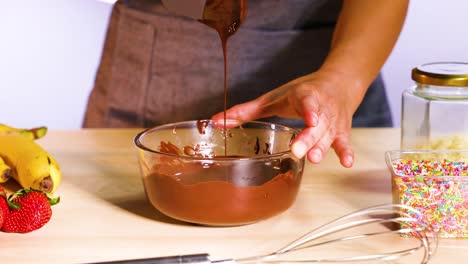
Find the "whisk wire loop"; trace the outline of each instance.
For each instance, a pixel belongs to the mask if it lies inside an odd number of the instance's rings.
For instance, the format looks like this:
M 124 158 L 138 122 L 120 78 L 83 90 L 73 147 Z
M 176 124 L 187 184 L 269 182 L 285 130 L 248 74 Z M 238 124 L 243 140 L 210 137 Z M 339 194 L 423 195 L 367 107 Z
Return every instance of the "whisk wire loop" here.
M 414 253 L 422 249 L 424 250 L 421 262 L 422 264 L 427 263 L 435 252 L 437 245 L 437 235 L 423 221 L 420 212 L 408 206 L 396 204 L 388 204 L 370 207 L 348 214 L 336 219 L 316 228 L 282 248 L 268 255 L 258 256 L 249 258 L 237 259 L 236 262 L 245 263 L 263 262 L 268 263 L 278 262 L 287 263 L 327 263 L 367 261 L 376 260 L 394 260 Z M 292 252 L 329 244 L 380 236 L 388 235 L 393 234 L 403 236 L 410 236 L 419 240 L 419 245 L 400 250 L 381 253 L 334 258 L 319 258 L 315 259 L 309 258 L 294 258 L 288 259 L 283 257 Z M 322 241 L 317 241 L 331 235 L 362 226 L 373 224 L 387 224 L 392 223 L 396 224 L 400 227 L 395 230 L 388 229 L 383 231 L 343 236 Z M 381 215 L 387 215 L 383 218 Z

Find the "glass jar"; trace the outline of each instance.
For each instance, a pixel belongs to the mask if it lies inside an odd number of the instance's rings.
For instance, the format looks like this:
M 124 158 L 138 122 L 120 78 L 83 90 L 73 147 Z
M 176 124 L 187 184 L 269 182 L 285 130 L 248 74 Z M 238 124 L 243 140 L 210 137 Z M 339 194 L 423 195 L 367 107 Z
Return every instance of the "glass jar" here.
M 401 149 L 468 149 L 468 63 L 454 62 L 437 62 L 420 65 L 412 70 L 412 78 L 416 84 L 403 92 L 402 97 L 401 136 Z

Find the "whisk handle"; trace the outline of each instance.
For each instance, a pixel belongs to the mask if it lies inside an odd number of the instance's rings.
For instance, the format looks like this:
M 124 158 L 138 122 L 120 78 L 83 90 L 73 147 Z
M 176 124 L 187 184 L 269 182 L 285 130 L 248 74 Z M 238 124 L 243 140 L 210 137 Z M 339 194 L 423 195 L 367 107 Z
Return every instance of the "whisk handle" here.
M 203 264 L 210 264 L 211 262 L 208 254 L 193 254 L 191 255 L 184 255 L 170 256 L 151 258 L 142 259 L 124 260 L 104 262 L 92 263 L 88 264 L 192 264 L 196 263 Z

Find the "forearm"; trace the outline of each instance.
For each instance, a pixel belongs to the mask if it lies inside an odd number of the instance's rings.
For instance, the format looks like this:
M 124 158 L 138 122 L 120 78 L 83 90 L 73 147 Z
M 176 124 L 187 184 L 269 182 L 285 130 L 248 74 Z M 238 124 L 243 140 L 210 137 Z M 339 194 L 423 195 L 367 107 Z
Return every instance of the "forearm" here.
M 392 50 L 398 38 L 405 20 L 408 6 L 409 0 L 344 0 L 342 10 L 337 23 L 332 42 L 330 52 L 321 68 L 321 72 L 330 72 L 350 82 L 348 88 L 353 90 L 353 97 L 357 98 L 355 107 L 356 109 L 370 84 L 376 77 Z

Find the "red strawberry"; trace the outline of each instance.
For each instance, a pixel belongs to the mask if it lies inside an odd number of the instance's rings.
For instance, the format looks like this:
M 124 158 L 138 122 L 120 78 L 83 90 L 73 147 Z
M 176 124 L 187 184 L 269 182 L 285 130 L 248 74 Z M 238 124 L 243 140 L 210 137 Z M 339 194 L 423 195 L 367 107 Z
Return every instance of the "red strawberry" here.
M 0 229 L 1 229 L 8 216 L 9 212 L 9 208 L 8 204 L 6 200 L 6 193 L 3 187 L 1 185 L 0 188 Z
M 60 198 L 54 198 L 41 191 L 30 189 L 23 189 L 9 197 L 10 213 L 3 226 L 2 230 L 6 232 L 23 233 L 27 233 L 38 229 L 45 225 L 50 220 L 52 213 L 51 206 L 59 202 Z

